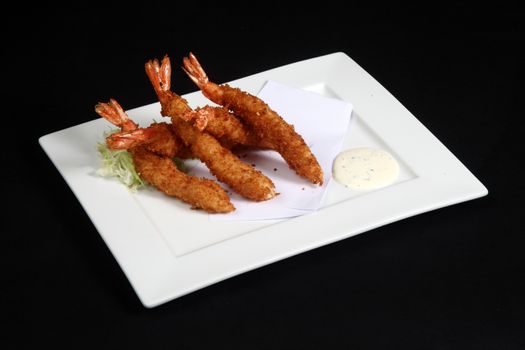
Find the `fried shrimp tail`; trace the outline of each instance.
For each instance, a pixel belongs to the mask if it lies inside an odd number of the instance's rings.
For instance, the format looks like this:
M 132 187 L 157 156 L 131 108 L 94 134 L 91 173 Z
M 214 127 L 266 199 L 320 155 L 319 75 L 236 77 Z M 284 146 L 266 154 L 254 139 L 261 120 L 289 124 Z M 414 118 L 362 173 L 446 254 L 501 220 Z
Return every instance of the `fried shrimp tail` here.
M 106 138 L 106 142 L 109 148 L 116 149 L 128 149 L 139 145 L 143 145 L 149 150 L 164 156 L 173 157 L 180 153 L 187 152 L 182 148 L 185 148 L 184 144 L 174 136 L 169 126 L 165 123 L 155 123 L 146 128 L 139 128 L 138 124 L 131 120 L 117 101 L 112 99 L 107 103 L 98 103 L 95 107 L 95 112 L 116 126 L 120 127 L 122 131 L 110 135 Z
M 169 157 L 171 158 L 176 156 L 182 158 L 188 158 L 180 155 L 187 155 L 189 151 L 179 138 L 174 135 L 172 131 L 172 127 L 166 123 L 155 123 L 146 128 L 138 128 L 134 130 L 117 132 L 110 135 L 106 138 L 106 142 L 111 149 L 129 149 L 136 146 L 143 145 L 150 151 L 159 155 Z
M 176 116 L 186 121 L 191 121 L 195 127 L 201 131 L 206 130 L 206 132 L 218 139 L 221 143 L 229 148 L 236 145 L 244 145 L 265 148 L 273 148 L 266 140 L 258 138 L 254 133 L 247 129 L 245 125 L 232 113 L 222 107 L 212 107 L 208 106 L 194 110 L 190 107 L 185 99 L 170 90 L 171 82 L 171 64 L 167 54 L 160 62 L 156 59 L 150 60 L 145 64 L 146 73 L 161 103 L 162 110 L 161 114 L 165 116 Z
M 188 121 L 192 119 L 194 111 L 192 109 L 188 104 L 188 102 L 180 96 L 170 91 L 171 81 L 171 64 L 168 56 L 166 54 L 160 63 L 156 58 L 145 63 L 145 71 L 160 101 L 162 109 L 161 114 L 165 116 L 177 115 L 178 117 Z
M 157 141 L 172 136 L 170 129 L 166 124 L 155 124 L 151 127 L 146 129 L 139 129 L 137 124 L 130 120 L 120 105 L 114 99 L 107 103 L 98 103 L 94 110 L 100 115 L 115 125 L 120 126 L 123 132 L 114 139 L 107 138 L 108 144 L 115 143 L 129 151 L 132 156 L 135 167 L 142 178 L 166 194 L 177 198 L 189 204 L 196 209 L 202 209 L 211 213 L 227 213 L 235 209 L 223 188 L 212 180 L 190 176 L 180 171 L 169 156 L 162 156 L 150 150 L 147 145 L 154 145 L 159 153 L 167 153 L 172 152 L 169 145 Z M 148 144 L 141 144 L 146 141 L 147 137 L 152 137 Z M 163 150 L 163 146 L 169 148 Z
M 323 172 L 317 160 L 301 136 L 295 131 L 293 126 L 289 124 L 263 101 L 257 97 L 227 85 L 218 85 L 210 81 L 196 57 L 191 53 L 183 59 L 183 69 L 190 78 L 199 88 L 208 99 L 232 111 L 248 125 L 258 138 L 267 142 L 279 153 L 296 173 L 315 184 L 323 184 Z
M 95 112 L 104 118 L 114 125 L 118 127 L 123 131 L 130 131 L 138 129 L 139 126 L 129 118 L 123 109 L 117 101 L 111 98 L 108 103 L 98 103 L 95 107 Z

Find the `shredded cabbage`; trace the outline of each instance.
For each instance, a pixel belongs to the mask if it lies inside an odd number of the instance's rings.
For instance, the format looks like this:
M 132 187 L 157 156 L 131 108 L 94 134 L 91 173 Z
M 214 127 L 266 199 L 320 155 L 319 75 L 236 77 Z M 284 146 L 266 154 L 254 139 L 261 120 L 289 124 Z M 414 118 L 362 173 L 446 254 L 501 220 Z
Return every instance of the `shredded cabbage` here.
M 122 183 L 134 192 L 146 185 L 145 181 L 141 179 L 135 168 L 131 154 L 126 150 L 114 150 L 109 148 L 105 142 L 98 142 L 97 147 L 98 151 L 101 155 L 102 161 L 101 167 L 96 172 L 99 176 L 108 177 L 115 177 Z M 104 133 L 104 138 L 115 132 L 119 130 L 111 130 Z

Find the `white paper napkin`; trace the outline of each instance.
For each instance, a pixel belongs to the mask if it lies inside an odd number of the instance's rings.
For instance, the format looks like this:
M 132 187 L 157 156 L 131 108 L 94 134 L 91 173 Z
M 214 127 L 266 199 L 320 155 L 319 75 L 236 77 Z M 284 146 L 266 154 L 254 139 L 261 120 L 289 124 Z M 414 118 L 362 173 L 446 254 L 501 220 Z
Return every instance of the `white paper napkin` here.
M 264 202 L 255 202 L 244 199 L 235 193 L 231 195 L 232 202 L 236 209 L 233 213 L 223 214 L 211 214 L 209 219 L 222 221 L 279 219 L 301 215 L 320 208 L 324 194 L 331 177 L 331 169 L 333 160 L 340 151 L 345 134 L 346 135 L 352 111 L 351 103 L 331 98 L 312 92 L 291 87 L 272 81 L 268 81 L 258 95 L 262 99 L 274 110 L 278 113 L 290 124 L 294 125 L 295 129 L 304 139 L 316 157 L 324 173 L 324 182 L 322 186 L 312 184 L 299 176 L 291 169 L 276 151 L 260 150 L 245 152 L 241 155 L 241 160 L 254 165 L 274 182 L 278 195 L 272 199 Z M 205 175 L 206 169 L 194 169 L 191 173 L 200 176 Z

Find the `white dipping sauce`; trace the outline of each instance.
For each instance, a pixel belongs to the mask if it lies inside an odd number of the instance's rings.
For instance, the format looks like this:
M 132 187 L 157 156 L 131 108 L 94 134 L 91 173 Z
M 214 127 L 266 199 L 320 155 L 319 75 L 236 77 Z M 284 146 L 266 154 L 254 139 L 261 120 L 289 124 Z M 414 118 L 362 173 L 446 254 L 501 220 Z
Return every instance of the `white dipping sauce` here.
M 365 148 L 356 148 L 343 151 L 335 158 L 333 165 L 333 177 L 342 184 L 350 188 L 360 190 L 367 190 L 374 189 L 386 186 L 394 182 L 399 177 L 399 166 L 397 161 L 388 152 L 379 149 Z

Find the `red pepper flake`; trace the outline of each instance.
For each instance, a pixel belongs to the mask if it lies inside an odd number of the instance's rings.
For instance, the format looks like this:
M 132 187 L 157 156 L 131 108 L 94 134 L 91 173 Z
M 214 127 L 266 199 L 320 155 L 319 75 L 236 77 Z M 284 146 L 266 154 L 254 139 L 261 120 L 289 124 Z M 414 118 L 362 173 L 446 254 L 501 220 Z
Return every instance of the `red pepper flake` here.
M 272 169 L 275 171 L 277 171 L 277 168 Z

